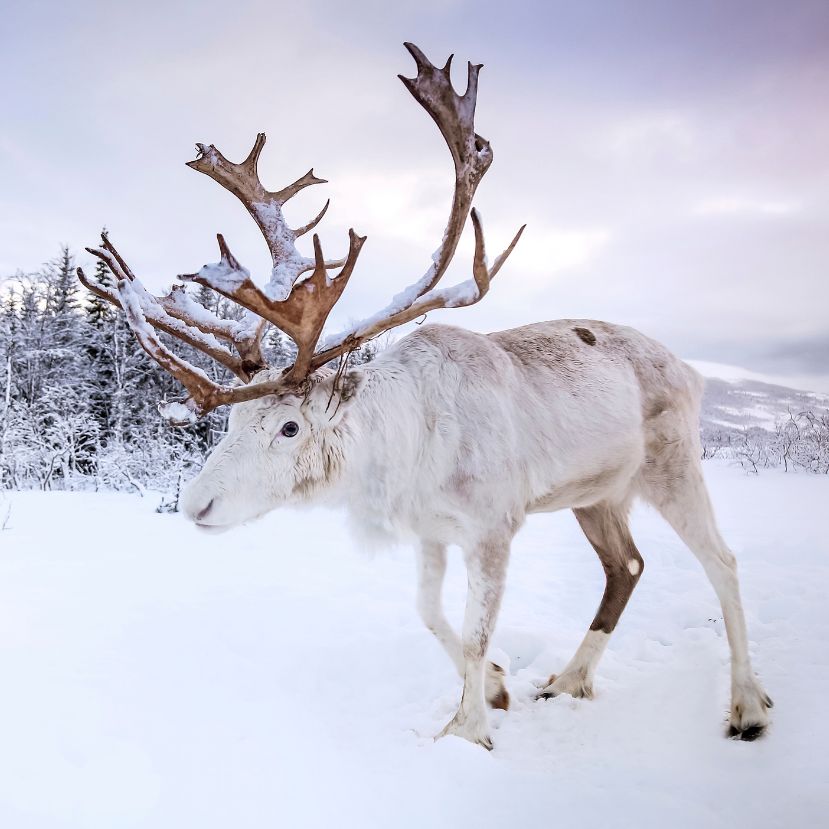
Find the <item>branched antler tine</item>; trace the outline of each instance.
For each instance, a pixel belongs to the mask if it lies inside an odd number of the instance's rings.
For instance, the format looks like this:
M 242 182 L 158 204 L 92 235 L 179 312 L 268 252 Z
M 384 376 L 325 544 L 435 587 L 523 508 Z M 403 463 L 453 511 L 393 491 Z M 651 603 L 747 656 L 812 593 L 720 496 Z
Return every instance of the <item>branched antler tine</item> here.
M 488 290 L 490 281 L 490 275 L 486 255 L 485 242 L 481 219 L 477 210 L 473 208 L 471 211 L 471 218 L 474 230 L 475 240 L 475 250 L 473 260 L 473 277 L 478 287 L 479 293 L 484 294 Z
M 76 273 L 81 283 L 91 292 L 100 298 L 105 300 L 116 306 L 121 306 L 116 293 L 110 291 L 93 280 L 89 279 L 81 267 L 77 267 Z
M 473 209 L 471 214 L 475 235 L 475 251 L 473 261 L 473 279 L 452 288 L 432 290 L 409 303 L 390 310 L 385 316 L 377 315 L 366 320 L 354 327 L 347 333 L 330 338 L 326 348 L 314 356 L 312 368 L 318 367 L 384 332 L 417 319 L 425 314 L 437 309 L 465 307 L 477 303 L 488 293 L 491 282 L 516 245 L 527 225 L 521 226 L 506 249 L 497 257 L 492 267 L 488 267 L 487 263 L 482 222 L 478 211 Z
M 203 265 L 196 273 L 179 274 L 178 278 L 184 281 L 194 281 L 206 286 L 227 297 L 233 299 L 231 285 L 236 286 L 249 280 L 249 271 L 242 266 L 230 250 L 222 234 L 217 234 L 217 238 L 220 254 L 219 262 Z
M 327 180 L 319 178 L 315 176 L 312 168 L 308 172 L 291 184 L 284 188 L 272 194 L 281 205 L 286 202 L 306 187 L 318 184 L 327 183 Z
M 237 345 L 249 338 L 250 334 L 246 332 L 238 321 L 219 317 L 195 300 L 188 294 L 184 285 L 175 284 L 166 295 L 155 298 L 159 305 L 169 316 L 193 326 L 204 333 L 209 334 L 226 341 Z
M 473 64 L 468 61 L 467 68 L 467 88 L 463 96 L 463 100 L 469 109 L 469 117 L 473 118 L 477 100 L 478 80 L 480 71 L 483 67 L 483 64 Z
M 234 270 L 238 270 L 241 268 L 240 264 L 230 250 L 222 234 L 220 232 L 217 236 L 217 241 L 219 246 L 221 259 L 230 268 Z
M 181 383 L 202 411 L 216 407 L 211 405 L 211 398 L 222 389 L 212 382 L 203 371 L 173 353 L 163 345 L 144 315 L 140 300 L 131 283 L 121 279 L 118 284 L 118 291 L 128 323 L 142 348 L 169 373 Z
M 264 364 L 259 353 L 259 366 L 256 365 L 256 351 L 252 348 L 244 353 L 240 350 L 240 360 L 230 350 L 219 343 L 214 337 L 221 336 L 222 332 L 197 325 L 192 316 L 183 312 L 171 313 L 170 308 L 172 301 L 168 302 L 149 293 L 131 271 L 109 242 L 106 249 L 87 248 L 88 252 L 105 262 L 115 275 L 118 281 L 117 290 L 109 289 L 89 279 L 79 267 L 77 272 L 82 283 L 101 298 L 126 311 L 120 289 L 121 283 L 128 284 L 137 300 L 146 323 L 176 338 L 207 355 L 245 381 Z M 223 322 L 215 318 L 217 323 Z M 210 314 L 205 310 L 204 315 Z
M 482 222 L 479 212 L 473 208 L 470 212 L 475 234 L 475 252 L 473 260 L 473 275 L 482 297 L 488 290 L 491 282 L 515 247 L 527 225 L 521 226 L 507 247 L 496 259 L 493 265 L 489 267 L 486 255 Z
M 489 280 L 493 279 L 498 272 L 517 244 L 523 233 L 526 227 L 526 223 L 519 228 L 519 229 L 507 247 L 496 259 L 489 271 Z
M 245 160 L 240 165 L 247 169 L 251 175 L 258 178 L 258 161 L 266 141 L 266 135 L 263 133 L 258 133 L 255 140 L 254 144 Z
M 316 177 L 312 169 L 288 186 L 278 191 L 267 191 L 258 177 L 258 160 L 266 139 L 264 133 L 258 133 L 254 146 L 244 161 L 239 163 L 231 162 L 213 145 L 196 144 L 200 156 L 186 165 L 207 175 L 235 195 L 243 204 L 258 226 L 269 248 L 273 264 L 270 283 L 272 296 L 280 300 L 286 299 L 300 274 L 309 269 L 306 259 L 299 253 L 294 244 L 298 234 L 287 225 L 282 210 L 283 204 L 307 186 L 324 183 L 324 179 Z M 300 232 L 306 232 L 321 219 L 321 215 Z
M 451 82 L 451 56 L 442 70 L 437 69 L 414 44 L 406 42 L 405 46 L 416 62 L 418 73 L 414 79 L 399 76 L 408 90 L 436 123 L 451 153 L 455 168 L 455 184 L 450 214 L 441 244 L 433 259 L 433 263 L 416 286 L 416 295 L 421 296 L 432 290 L 444 274 L 456 251 L 477 186 L 492 162 L 492 151 L 487 141 L 474 132 L 474 119 L 478 74 L 482 65 L 468 63 L 468 87 L 463 96 L 458 95 Z
M 129 270 L 125 271 L 120 261 L 115 258 L 111 251 L 107 247 L 98 248 L 86 247 L 85 250 L 89 253 L 105 262 L 117 279 L 131 280 L 133 278 Z
M 325 259 L 322 251 L 320 239 L 318 234 L 314 234 L 312 238 L 314 251 L 315 267 L 314 277 L 318 277 L 318 275 L 325 272 Z
M 330 199 L 326 201 L 324 206 L 314 219 L 299 228 L 292 231 L 295 237 L 297 238 L 312 230 L 322 219 L 325 215 L 330 204 Z
M 356 234 L 352 227 L 349 230 L 349 250 L 342 269 L 333 281 L 329 280 L 329 284 L 335 285 L 337 293 L 336 298 L 332 303 L 332 307 L 344 290 L 352 274 L 359 255 L 367 237 Z M 329 264 L 325 261 L 325 268 Z
M 181 276 L 207 286 L 252 312 L 286 333 L 297 345 L 298 355 L 290 376 L 300 378 L 306 372 L 326 319 L 348 281 L 365 237 L 359 237 L 350 229 L 350 248 L 339 274 L 333 279 L 328 278 L 327 271 L 333 264 L 324 258 L 319 238 L 315 233 L 313 238 L 315 257 L 312 265 L 313 273 L 303 282 L 296 284 L 286 299 L 282 300 L 272 298 L 253 283 L 247 270 L 236 263 L 236 269 L 228 268 L 235 260 L 223 240 L 219 240 L 222 260 L 217 264 L 204 266 L 198 273 Z
M 467 88 L 463 96 L 457 95 L 451 82 L 451 56 L 444 69 L 438 70 L 415 45 L 404 44 L 415 60 L 418 72 L 414 79 L 398 76 L 413 96 L 436 123 L 445 139 L 455 162 L 456 170 L 461 173 L 475 161 L 474 120 L 479 72 L 483 65 L 468 63 L 468 79 Z M 488 160 L 481 159 L 483 163 L 478 178 L 482 175 L 491 162 L 491 153 Z
M 124 277 L 130 280 L 134 280 L 135 276 L 115 247 L 110 241 L 107 233 L 102 231 L 101 237 L 103 248 L 111 254 L 117 262 L 121 272 L 122 272 Z
M 295 363 L 289 374 L 290 379 L 301 379 L 320 364 L 315 359 L 315 351 L 326 320 L 332 309 L 342 294 L 353 272 L 358 257 L 366 238 L 356 234 L 352 227 L 349 231 L 349 249 L 343 268 L 334 279 L 328 279 L 327 266 L 317 234 L 313 237 L 315 257 L 315 266 L 313 274 L 306 280 L 297 286 L 289 301 L 294 302 L 301 316 L 301 325 L 296 328 L 296 336 L 287 332 L 297 344 L 298 351 Z
M 413 58 L 415 61 L 418 71 L 419 72 L 435 68 L 418 46 L 411 42 L 404 42 L 404 46 Z

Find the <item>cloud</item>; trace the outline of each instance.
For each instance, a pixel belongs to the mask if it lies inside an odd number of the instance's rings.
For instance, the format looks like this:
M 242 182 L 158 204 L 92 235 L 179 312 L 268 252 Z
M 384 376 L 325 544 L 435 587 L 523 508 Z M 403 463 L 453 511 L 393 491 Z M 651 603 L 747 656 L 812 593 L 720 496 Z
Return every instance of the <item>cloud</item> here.
M 696 215 L 705 216 L 728 215 L 783 216 L 787 216 L 797 212 L 801 209 L 801 205 L 791 201 L 754 199 L 742 197 L 719 197 L 705 200 L 696 205 L 692 212 Z
M 526 229 L 510 258 L 510 267 L 532 277 L 531 283 L 536 286 L 544 284 L 550 276 L 569 270 L 588 267 L 605 248 L 612 239 L 611 230 L 603 228 L 567 228 L 546 224 L 542 221 L 529 219 Z M 500 223 L 493 231 L 487 230 L 488 238 L 509 239 L 511 230 Z
M 698 146 L 697 129 L 687 113 L 667 110 L 668 111 L 646 111 L 622 118 L 611 124 L 603 140 L 611 153 L 625 158 L 634 155 L 652 156 L 657 153 L 664 154 L 668 153 L 688 158 Z

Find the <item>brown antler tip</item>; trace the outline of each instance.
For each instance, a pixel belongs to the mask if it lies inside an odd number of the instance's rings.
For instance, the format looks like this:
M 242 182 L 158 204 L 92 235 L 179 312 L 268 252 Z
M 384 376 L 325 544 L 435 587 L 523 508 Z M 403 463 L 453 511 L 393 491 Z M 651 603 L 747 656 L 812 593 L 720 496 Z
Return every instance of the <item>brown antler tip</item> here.
M 312 238 L 315 258 L 315 263 L 317 270 L 323 273 L 325 272 L 325 263 L 320 240 L 318 234 L 314 233 Z
M 431 65 L 430 63 L 422 51 L 412 42 L 404 42 L 403 45 L 413 58 L 418 66 L 418 67 Z
M 313 179 L 313 183 L 328 183 L 328 180 L 317 177 L 314 173 L 314 169 L 312 167 L 305 176 L 309 179 Z
M 360 236 L 355 232 L 353 228 L 349 228 L 349 237 L 350 241 L 355 243 L 361 246 L 366 240 L 368 236 Z
M 197 142 L 195 146 L 197 154 L 196 158 L 190 161 L 185 162 L 186 166 L 199 171 L 205 159 L 210 155 L 216 152 L 216 148 L 213 144 L 207 145 Z

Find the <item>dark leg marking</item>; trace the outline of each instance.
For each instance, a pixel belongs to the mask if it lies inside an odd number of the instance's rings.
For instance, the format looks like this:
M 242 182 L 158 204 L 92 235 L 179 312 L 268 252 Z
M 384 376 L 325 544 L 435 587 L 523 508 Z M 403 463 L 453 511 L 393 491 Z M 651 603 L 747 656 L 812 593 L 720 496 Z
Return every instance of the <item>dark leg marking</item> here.
M 588 539 L 598 555 L 606 576 L 606 586 L 599 608 L 589 629 L 610 634 L 614 629 L 643 571 L 644 563 L 631 537 L 624 512 L 607 504 L 598 504 L 590 507 L 573 509 L 575 516 Z
M 743 741 L 753 741 L 764 734 L 766 727 L 763 725 L 751 725 L 741 731 L 735 725 L 730 725 L 727 734 L 728 738 L 737 739 Z
M 572 330 L 586 343 L 592 346 L 596 344 L 596 337 L 591 330 L 581 327 L 576 327 Z

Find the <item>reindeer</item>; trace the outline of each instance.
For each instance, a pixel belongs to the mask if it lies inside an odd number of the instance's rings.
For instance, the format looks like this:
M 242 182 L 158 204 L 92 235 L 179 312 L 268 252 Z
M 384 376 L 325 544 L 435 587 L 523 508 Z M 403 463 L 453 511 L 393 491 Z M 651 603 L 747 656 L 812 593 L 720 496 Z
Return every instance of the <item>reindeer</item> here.
M 444 237 L 425 274 L 378 313 L 321 342 L 324 323 L 351 276 L 365 239 L 351 230 L 345 258 L 326 260 L 314 234 L 314 258 L 303 257 L 294 242 L 321 221 L 329 203 L 305 226 L 292 230 L 283 218 L 282 205 L 303 188 L 323 182 L 312 171 L 279 191 L 266 191 L 256 171 L 266 135 L 259 134 L 246 160 L 234 164 L 212 145 L 197 144 L 198 157 L 188 165 L 215 180 L 240 200 L 265 236 L 274 266 L 266 288 L 259 289 L 219 235 L 220 261 L 180 278 L 207 286 L 247 310 L 240 321 L 218 318 L 192 299 L 182 283 L 160 298 L 147 292 L 106 235 L 92 253 L 107 264 L 118 280 L 115 288 L 78 276 L 90 291 L 121 307 L 141 346 L 187 389 L 186 401 L 160 404 L 160 410 L 173 424 L 186 424 L 222 405 L 232 404 L 227 433 L 181 496 L 184 515 L 205 531 L 224 531 L 287 504 L 326 503 L 344 506 L 367 541 L 416 541 L 419 552 L 418 612 L 444 648 L 464 681 L 459 710 L 442 731 L 492 749 L 486 707 L 508 708 L 504 671 L 486 659 L 504 588 L 511 541 L 529 514 L 571 508 L 606 572 L 606 585 L 597 613 L 574 656 L 559 674 L 550 676 L 538 697 L 591 697 L 596 666 L 642 572 L 644 563 L 628 528 L 628 510 L 637 496 L 656 507 L 700 561 L 720 601 L 731 652 L 732 695 L 728 735 L 751 741 L 766 729 L 771 702 L 753 673 L 734 557 L 719 534 L 701 471 L 698 426 L 702 379 L 663 346 L 632 329 L 591 319 L 545 322 L 485 335 L 446 325 L 423 325 L 361 367 L 349 367 L 347 356 L 364 342 L 436 309 L 469 306 L 482 299 L 523 232 L 522 226 L 502 254 L 488 264 L 481 220 L 471 201 L 494 155 L 473 125 L 480 65 L 469 64 L 466 93 L 457 94 L 450 80 L 451 56 L 443 68 L 434 67 L 415 45 L 405 44 L 418 66 L 415 79 L 400 79 L 438 126 L 455 163 L 454 194 Z M 468 592 L 461 636 L 450 626 L 441 609 L 441 589 L 449 544 L 462 548 L 468 574 Z M 238 385 L 221 385 L 169 349 L 157 335 L 160 331 L 202 351 L 237 376 Z M 449 289 L 438 286 L 454 254 L 469 215 L 476 236 L 471 279 Z M 260 342 L 269 324 L 286 333 L 298 346 L 294 364 L 283 371 L 265 365 Z

